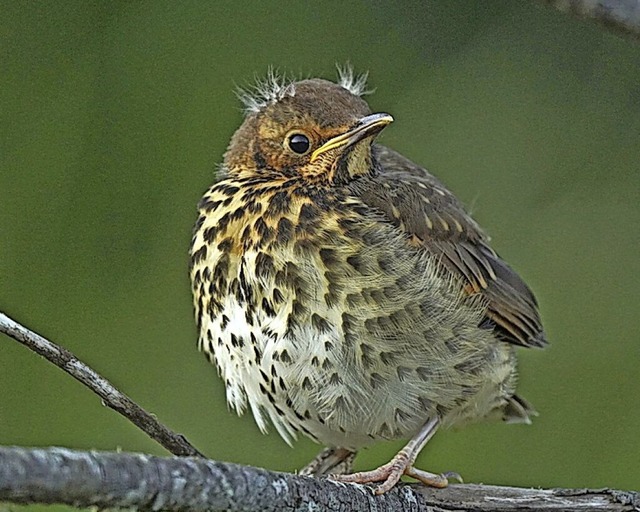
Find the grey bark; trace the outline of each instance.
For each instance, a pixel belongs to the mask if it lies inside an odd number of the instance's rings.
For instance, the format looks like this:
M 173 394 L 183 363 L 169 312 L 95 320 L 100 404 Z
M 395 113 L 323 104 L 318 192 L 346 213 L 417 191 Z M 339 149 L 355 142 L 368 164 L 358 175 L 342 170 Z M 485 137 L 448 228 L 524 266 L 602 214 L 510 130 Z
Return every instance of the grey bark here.
M 482 512 L 497 511 L 545 510 L 618 512 L 640 510 L 640 497 L 639 493 L 604 489 L 531 489 L 477 485 L 453 485 L 446 489 L 431 489 L 418 485 L 401 485 L 382 496 L 374 496 L 370 487 L 351 484 L 345 484 L 208 460 L 199 457 L 187 458 L 181 457 L 163 458 L 142 454 L 102 452 L 81 452 L 61 448 L 29 449 L 18 447 L 0 447 L 0 501 L 16 504 L 65 504 L 78 507 L 133 508 L 140 510 L 167 511 L 188 510 L 193 512 L 209 510 L 248 511 L 253 510 L 274 511 L 359 511 L 382 510 L 431 512 L 473 510 Z
M 580 19 L 589 19 L 596 22 L 615 33 L 622 34 L 640 41 L 640 1 L 636 0 L 541 0 L 541 2 L 552 6 L 559 10 L 570 14 Z
M 0 331 L 42 356 L 96 393 L 102 399 L 103 404 L 121 414 L 174 455 L 205 457 L 181 435 L 170 430 L 126 395 L 117 389 L 107 380 L 77 358 L 69 351 L 34 332 L 4 314 L 0 311 Z

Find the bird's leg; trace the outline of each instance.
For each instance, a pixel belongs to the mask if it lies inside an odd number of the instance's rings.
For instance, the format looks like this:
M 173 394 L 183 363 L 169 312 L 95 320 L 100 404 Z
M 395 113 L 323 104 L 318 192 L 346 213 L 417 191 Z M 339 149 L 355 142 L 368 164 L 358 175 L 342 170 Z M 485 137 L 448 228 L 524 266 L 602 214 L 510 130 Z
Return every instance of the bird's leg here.
M 317 477 L 327 475 L 328 473 L 337 474 L 343 474 L 352 472 L 353 461 L 357 452 L 344 448 L 325 448 L 307 465 L 299 471 L 299 475 L 313 476 Z
M 449 478 L 461 479 L 456 473 L 436 474 L 416 469 L 413 465 L 419 453 L 437 430 L 439 421 L 437 417 L 428 421 L 421 429 L 390 462 L 374 470 L 346 475 L 330 475 L 333 480 L 344 482 L 359 483 L 382 482 L 375 490 L 375 494 L 382 494 L 390 490 L 400 479 L 402 475 L 408 475 L 432 487 L 443 488 L 447 486 Z

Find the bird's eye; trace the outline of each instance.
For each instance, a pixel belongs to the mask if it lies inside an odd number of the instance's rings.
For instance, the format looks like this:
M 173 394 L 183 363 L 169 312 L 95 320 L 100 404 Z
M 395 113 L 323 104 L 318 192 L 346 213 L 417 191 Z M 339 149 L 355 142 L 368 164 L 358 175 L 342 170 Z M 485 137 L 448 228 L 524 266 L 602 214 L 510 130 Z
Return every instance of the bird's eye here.
M 299 155 L 303 155 L 309 151 L 311 144 L 309 138 L 305 135 L 301 133 L 293 133 L 288 136 L 286 142 L 290 150 Z

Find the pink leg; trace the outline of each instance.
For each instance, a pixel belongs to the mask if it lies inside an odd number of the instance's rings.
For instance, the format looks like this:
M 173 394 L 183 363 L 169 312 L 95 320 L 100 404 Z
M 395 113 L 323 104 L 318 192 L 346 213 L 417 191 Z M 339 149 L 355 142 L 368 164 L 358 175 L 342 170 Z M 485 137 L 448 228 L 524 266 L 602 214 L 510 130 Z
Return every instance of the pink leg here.
M 373 491 L 378 495 L 383 494 L 393 488 L 403 475 L 407 475 L 417 479 L 427 485 L 434 487 L 442 488 L 448 486 L 448 477 L 460 479 L 458 475 L 454 473 L 441 474 L 439 475 L 416 469 L 413 465 L 419 453 L 435 433 L 439 423 L 439 419 L 435 418 L 428 421 L 421 429 L 391 461 L 374 470 L 346 475 L 331 475 L 330 478 L 336 481 L 358 483 L 383 482 Z

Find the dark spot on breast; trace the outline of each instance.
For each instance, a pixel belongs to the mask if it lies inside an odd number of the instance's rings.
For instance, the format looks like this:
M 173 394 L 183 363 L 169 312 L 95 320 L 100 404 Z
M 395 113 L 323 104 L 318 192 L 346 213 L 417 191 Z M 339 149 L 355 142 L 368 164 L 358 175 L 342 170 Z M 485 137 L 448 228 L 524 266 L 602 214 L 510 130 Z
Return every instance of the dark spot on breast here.
M 199 209 L 209 213 L 215 211 L 222 203 L 223 202 L 219 200 L 213 201 L 210 197 L 206 197 L 199 203 L 198 207 Z
M 393 285 L 382 288 L 382 292 L 386 298 L 391 300 L 394 301 L 398 300 L 400 291 L 397 286 Z
M 365 320 L 364 325 L 365 329 L 371 334 L 375 334 L 377 330 L 377 324 L 376 319 L 372 318 L 368 318 L 370 319 Z
M 386 365 L 390 365 L 394 363 L 397 359 L 398 354 L 394 352 L 388 351 L 382 351 L 379 355 L 382 362 Z
M 267 243 L 273 239 L 275 235 L 274 229 L 268 226 L 262 217 L 258 217 L 255 222 L 253 226 L 258 236 L 260 243 L 264 244 Z
M 325 341 L 324 346 L 326 352 L 330 352 L 332 351 L 334 347 L 331 341 Z
M 393 312 L 389 317 L 390 319 L 394 324 L 399 326 L 405 324 L 409 324 L 410 320 L 407 315 L 405 310 L 404 309 Z
M 204 244 L 194 252 L 191 259 L 193 265 L 194 265 L 200 262 L 206 257 L 207 253 L 207 246 L 208 245 Z
M 321 213 L 319 208 L 315 204 L 307 203 L 302 205 L 298 218 L 299 223 L 301 227 L 304 226 L 315 225 L 316 221 Z
M 244 340 L 233 333 L 231 333 L 230 337 L 231 343 L 233 347 L 240 348 L 244 347 Z
M 293 225 L 291 221 L 287 218 L 283 217 L 278 221 L 277 230 L 276 240 L 278 243 L 285 244 L 291 241 L 293 234 Z
M 345 398 L 342 396 L 338 396 L 335 401 L 335 407 L 341 409 L 343 409 L 347 406 Z
M 380 427 L 378 431 L 378 435 L 384 438 L 388 438 L 390 436 L 391 432 L 390 428 L 389 427 L 386 422 L 383 422 Z
M 217 231 L 215 226 L 211 226 L 207 228 L 206 228 L 203 233 L 203 237 L 206 242 L 211 243 L 215 240 Z
M 262 204 L 254 201 L 248 201 L 250 202 L 246 203 L 245 207 L 248 212 L 253 215 L 259 214 L 262 210 Z
M 375 389 L 379 388 L 382 384 L 384 384 L 385 379 L 379 374 L 374 372 L 370 376 L 370 386 L 374 389 Z
M 312 313 L 311 320 L 312 326 L 316 329 L 321 333 L 327 333 L 330 329 L 330 324 L 321 316 L 316 313 Z
M 411 377 L 411 369 L 403 366 L 398 366 L 396 369 L 397 375 L 399 380 L 402 382 Z
M 248 248 L 251 247 L 253 241 L 252 230 L 251 226 L 247 225 L 243 230 L 240 239 L 244 248 Z
M 260 364 L 262 359 L 262 353 L 260 349 L 254 343 L 253 347 L 254 353 L 254 357 L 256 364 Z M 273 370 L 273 365 L 272 368 Z
M 216 187 L 217 191 L 227 196 L 231 196 L 235 194 L 239 191 L 239 187 L 233 185 L 225 184 L 221 184 Z
M 230 217 L 232 221 L 236 221 L 241 219 L 244 217 L 245 213 L 245 209 L 243 206 L 239 206 L 232 212 Z
M 313 386 L 309 377 L 305 377 L 302 382 L 302 388 L 306 390 L 310 390 L 314 387 Z
M 292 313 L 290 313 L 296 317 L 301 317 L 305 315 L 307 311 L 306 305 L 305 307 L 300 300 L 296 299 L 292 302 L 291 309 L 292 307 Z
M 206 218 L 204 215 L 199 215 L 196 221 L 194 228 L 194 232 L 195 232 L 199 231 L 203 224 Z
M 220 242 L 217 247 L 221 252 L 226 253 L 231 251 L 233 247 L 233 239 L 229 237 L 227 237 Z
M 346 294 L 345 300 L 348 306 L 353 309 L 356 309 L 363 305 L 363 298 L 361 294 L 357 293 Z
M 273 307 L 272 305 L 266 297 L 265 296 L 262 300 L 261 306 L 266 315 L 270 317 L 274 317 L 276 316 L 276 312 Z
M 319 360 L 317 356 L 314 356 L 311 360 L 311 365 L 315 367 L 318 367 L 319 365 Z
M 279 305 L 283 303 L 284 301 L 284 297 L 282 293 L 278 288 L 274 288 L 272 294 L 272 299 L 274 304 Z
M 283 349 L 280 355 L 280 360 L 284 363 L 290 363 L 293 361 L 292 360 L 286 349 Z
M 396 408 L 394 414 L 396 423 L 397 422 L 405 422 L 411 418 L 411 415 L 407 412 L 399 408 Z
M 384 331 L 388 331 L 393 329 L 393 324 L 389 317 L 381 316 L 376 319 L 377 322 L 380 329 Z
M 416 367 L 416 372 L 419 378 L 424 381 L 429 381 L 431 377 L 431 374 L 427 368 L 423 367 Z
M 351 255 L 346 258 L 346 261 L 353 269 L 362 274 L 365 270 L 364 262 L 363 261 L 360 255 Z
M 337 254 L 335 250 L 330 248 L 322 248 L 319 252 L 320 257 L 322 261 L 327 268 L 331 268 L 336 266 L 339 262 Z
M 334 371 L 329 378 L 329 384 L 336 386 L 339 384 L 342 384 L 342 379 L 338 373 Z
M 227 228 L 230 221 L 230 213 L 226 213 L 218 220 L 217 225 L 216 225 L 220 235 L 226 233 Z
M 290 197 L 287 191 L 281 191 L 274 193 L 269 200 L 267 208 L 265 210 L 264 215 L 267 217 L 281 216 L 282 215 L 289 212 L 290 204 Z
M 226 329 L 227 326 L 229 322 L 229 318 L 225 315 L 222 315 L 221 320 L 221 328 L 222 330 Z
M 331 369 L 333 366 L 333 365 L 329 360 L 328 358 L 325 358 L 322 364 L 322 369 L 327 370 Z
M 274 271 L 273 258 L 269 255 L 264 252 L 259 252 L 256 257 L 256 275 L 261 278 L 266 278 Z

